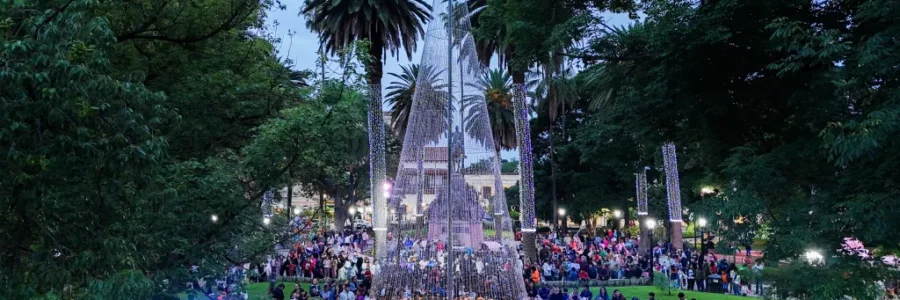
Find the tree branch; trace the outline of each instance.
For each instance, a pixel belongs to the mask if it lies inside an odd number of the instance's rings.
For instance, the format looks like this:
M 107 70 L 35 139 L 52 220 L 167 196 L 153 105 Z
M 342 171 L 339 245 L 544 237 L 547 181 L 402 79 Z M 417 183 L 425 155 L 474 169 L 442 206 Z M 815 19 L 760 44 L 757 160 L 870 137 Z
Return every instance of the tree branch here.
M 231 15 L 226 21 L 210 32 L 202 35 L 177 38 L 161 35 L 143 35 L 142 32 L 131 32 L 121 36 L 116 36 L 118 43 L 130 40 L 153 40 L 164 41 L 179 44 L 187 44 L 199 42 L 213 37 L 235 26 L 239 20 L 243 19 L 250 15 L 259 4 L 260 3 L 254 0 L 254 4 L 247 5 L 245 12 L 232 11 Z
M 69 0 L 69 1 L 59 8 L 51 15 L 39 24 L 34 32 L 35 36 L 39 33 L 43 26 L 47 25 L 48 24 L 55 19 L 72 4 L 75 0 Z

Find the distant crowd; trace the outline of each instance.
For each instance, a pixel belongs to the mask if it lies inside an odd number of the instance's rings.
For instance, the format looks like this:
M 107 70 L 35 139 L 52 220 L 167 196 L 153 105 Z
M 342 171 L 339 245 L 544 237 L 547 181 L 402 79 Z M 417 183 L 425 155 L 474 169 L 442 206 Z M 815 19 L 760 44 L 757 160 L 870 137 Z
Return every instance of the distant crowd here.
M 524 266 L 523 274 L 529 296 L 535 299 L 570 300 L 617 299 L 614 292 L 612 296 L 606 295 L 605 289 L 601 289 L 600 295 L 595 295 L 587 288 L 589 284 L 596 281 L 605 282 L 618 279 L 637 279 L 648 284 L 653 274 L 660 274 L 668 279 L 672 288 L 676 290 L 710 291 L 706 279 L 713 278 L 722 283 L 715 290 L 736 295 L 761 294 L 763 286 L 759 279 L 764 267 L 761 262 L 744 265 L 729 263 L 710 250 L 703 254 L 689 248 L 678 249 L 668 242 L 659 242 L 650 249 L 640 249 L 638 238 L 612 230 L 608 230 L 604 233 L 592 236 L 585 234 L 568 235 L 561 237 L 553 233 L 539 235 L 539 251 L 537 263 Z M 551 287 L 559 281 L 568 282 L 579 282 L 583 284 L 581 289 L 563 289 Z M 753 281 L 743 278 L 741 274 L 746 267 L 755 275 Z M 711 240 L 703 249 L 713 249 Z

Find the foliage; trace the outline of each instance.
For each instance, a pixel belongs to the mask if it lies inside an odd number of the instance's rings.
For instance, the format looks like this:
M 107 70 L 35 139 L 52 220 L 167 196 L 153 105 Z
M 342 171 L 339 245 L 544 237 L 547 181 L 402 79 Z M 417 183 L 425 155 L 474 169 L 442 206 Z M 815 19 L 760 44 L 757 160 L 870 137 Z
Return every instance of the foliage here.
M 661 272 L 654 271 L 653 280 L 653 286 L 660 292 L 664 292 L 671 296 L 671 290 L 672 286 L 670 281 L 666 274 Z
M 320 47 L 329 53 L 337 53 L 349 47 L 358 41 L 367 40 L 371 43 L 369 50 L 371 61 L 366 63 L 369 76 L 369 84 L 380 85 L 382 76 L 382 57 L 385 49 L 395 56 L 402 47 L 410 59 L 416 48 L 419 37 L 424 35 L 423 24 L 430 19 L 430 5 L 423 0 L 395 0 L 377 1 L 355 0 L 305 0 L 301 14 L 307 18 L 307 27 L 319 35 Z
M 319 82 L 311 89 L 310 72 L 296 71 L 277 59 L 273 40 L 260 25 L 269 1 L 234 0 L 105 2 L 85 0 L 59 1 L 25 1 L 0 6 L 2 47 L 0 51 L 0 146 L 4 172 L 0 173 L 0 204 L 4 209 L 0 224 L 0 299 L 166 299 L 185 289 L 185 282 L 209 276 L 220 276 L 225 266 L 255 261 L 285 235 L 286 215 L 275 215 L 268 227 L 262 224 L 262 195 L 297 180 L 331 179 L 331 187 L 366 189 L 365 183 L 348 186 L 346 176 L 365 177 L 365 141 L 352 143 L 365 133 L 365 106 L 359 106 L 360 92 L 344 83 Z M 348 164 L 360 170 L 346 175 Z
M 498 158 L 501 150 L 513 150 L 517 143 L 512 97 L 512 87 L 510 75 L 502 70 L 496 69 L 483 72 L 476 82 L 466 84 L 483 93 L 479 94 L 471 94 L 463 97 L 463 108 L 468 110 L 465 121 L 466 131 L 475 136 L 482 137 L 493 136 L 493 145 L 484 146 L 493 147 Z M 487 119 L 490 126 L 491 133 L 484 132 L 484 128 L 478 125 L 483 119 Z M 488 106 L 485 111 L 482 106 Z M 488 141 L 478 141 L 483 144 Z
M 501 173 L 504 174 L 518 174 L 519 161 L 515 159 L 511 160 L 502 159 L 501 164 Z

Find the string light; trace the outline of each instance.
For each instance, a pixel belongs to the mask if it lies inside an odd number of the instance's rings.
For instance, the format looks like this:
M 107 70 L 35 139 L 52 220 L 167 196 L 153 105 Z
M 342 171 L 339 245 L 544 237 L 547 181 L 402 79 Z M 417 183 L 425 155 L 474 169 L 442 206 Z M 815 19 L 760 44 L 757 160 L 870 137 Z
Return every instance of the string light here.
M 635 173 L 635 177 L 637 205 L 637 215 L 648 215 L 648 203 L 647 184 L 646 169 L 642 173 Z
M 370 296 L 379 299 L 433 298 L 450 299 L 462 298 L 521 299 L 527 297 L 524 284 L 518 271 L 523 268 L 519 261 L 501 179 L 501 163 L 492 134 L 487 101 L 492 101 L 479 86 L 478 76 L 482 74 L 467 20 L 468 8 L 463 1 L 453 0 L 447 2 L 435 0 L 432 13 L 434 17 L 425 32 L 424 45 L 398 167 L 389 189 L 381 182 L 373 183 L 374 189 L 383 188 L 379 196 L 390 196 L 383 207 L 373 201 L 376 211 L 384 207 L 394 213 L 382 231 L 388 238 L 378 254 L 372 269 L 381 270 L 373 279 Z M 520 85 L 511 91 L 514 97 L 524 99 L 524 88 Z M 519 163 L 530 164 L 530 159 L 523 156 Z M 532 168 L 520 166 L 520 172 L 527 173 Z M 532 186 L 529 178 L 523 180 L 523 186 Z M 523 222 L 523 228 L 533 227 L 532 223 Z
M 670 220 L 674 222 L 682 221 L 682 214 L 680 194 L 680 187 L 675 144 L 670 142 L 662 146 L 662 152 L 664 160 L 664 164 L 666 177 L 667 194 L 668 202 L 668 209 Z
M 385 140 L 384 125 L 384 115 L 382 109 L 381 84 L 370 84 L 368 88 L 368 128 L 370 179 L 371 188 L 370 195 L 370 199 L 375 210 L 372 217 L 374 228 L 385 228 L 387 225 L 387 200 L 390 196 L 390 184 L 386 180 Z M 378 259 L 383 256 L 383 252 L 386 239 L 384 230 L 375 230 L 375 255 Z M 382 186 L 383 191 L 379 192 L 377 186 Z
M 534 198 L 533 157 L 531 138 L 531 132 L 529 118 L 529 110 L 525 102 L 525 86 L 522 84 L 515 84 L 513 88 L 513 99 L 516 118 L 515 119 L 516 135 L 518 143 L 520 182 L 520 219 L 522 231 L 527 232 L 532 232 L 536 229 L 535 224 Z

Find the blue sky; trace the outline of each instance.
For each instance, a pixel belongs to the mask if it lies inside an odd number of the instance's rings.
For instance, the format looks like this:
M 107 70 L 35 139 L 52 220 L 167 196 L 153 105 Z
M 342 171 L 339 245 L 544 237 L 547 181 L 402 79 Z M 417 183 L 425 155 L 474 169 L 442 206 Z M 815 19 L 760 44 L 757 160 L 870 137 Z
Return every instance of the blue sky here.
M 282 2 L 287 8 L 283 10 L 274 7 L 267 12 L 266 24 L 269 31 L 276 37 L 281 38 L 281 43 L 277 46 L 280 58 L 292 60 L 295 70 L 312 70 L 316 68 L 318 37 L 306 27 L 304 17 L 299 15 L 302 0 L 287 0 Z M 419 63 L 422 52 L 421 45 L 414 54 L 411 60 L 406 57 L 405 53 L 402 49 L 399 56 L 387 58 L 384 62 L 384 77 L 381 85 L 385 87 L 394 79 L 388 73 L 401 73 L 401 66 L 408 65 L 413 62 Z M 605 13 L 600 15 L 612 26 L 619 26 L 631 23 L 626 14 L 615 14 Z M 505 159 L 517 159 L 518 155 L 517 151 L 505 151 L 500 154 Z M 390 107 L 385 107 L 386 111 Z M 492 64 L 496 64 L 495 60 Z
M 288 7 L 284 10 L 275 8 L 268 10 L 266 23 L 275 36 L 281 38 L 282 42 L 278 47 L 281 57 L 291 59 L 298 70 L 315 69 L 318 46 L 318 40 L 316 35 L 306 28 L 304 16 L 298 16 L 303 0 L 288 0 L 283 2 Z M 381 86 L 386 86 L 391 80 L 389 73 L 399 73 L 402 65 L 407 65 L 413 62 L 418 63 L 420 59 L 422 47 L 420 46 L 414 54 L 412 60 L 408 59 L 404 53 L 396 57 L 390 57 L 385 60 L 384 71 L 384 79 Z M 601 15 L 613 26 L 629 24 L 629 20 L 626 14 L 610 14 L 606 13 Z M 289 37 L 289 32 L 293 33 Z

